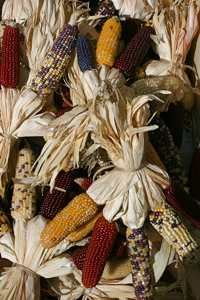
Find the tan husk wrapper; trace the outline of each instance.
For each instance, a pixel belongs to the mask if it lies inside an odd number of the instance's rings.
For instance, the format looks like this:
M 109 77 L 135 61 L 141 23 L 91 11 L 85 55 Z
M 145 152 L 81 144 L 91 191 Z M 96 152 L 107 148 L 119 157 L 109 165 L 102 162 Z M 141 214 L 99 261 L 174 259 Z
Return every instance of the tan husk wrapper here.
M 2 86 L 0 93 L 0 150 L 1 154 L 0 161 L 0 187 L 3 188 L 5 181 L 4 183 L 3 177 L 6 176 L 8 166 L 8 162 L 11 149 L 14 144 L 16 139 L 20 137 L 31 136 L 43 136 L 44 132 L 43 130 L 48 124 L 50 119 L 52 120 L 53 116 L 50 114 L 44 114 L 36 115 L 40 111 L 43 105 L 42 99 L 37 96 L 34 92 L 28 89 L 25 89 L 20 92 L 15 89 L 7 89 Z
M 168 8 L 161 11 L 160 14 L 157 10 L 153 18 L 153 24 L 156 34 L 152 38 L 155 43 L 156 47 L 156 51 L 160 58 L 160 61 L 153 61 L 148 64 L 146 68 L 146 76 L 152 75 L 156 76 L 163 75 L 167 75 L 172 74 L 178 76 L 186 83 L 190 85 L 190 82 L 185 72 L 185 61 L 193 39 L 197 32 L 199 27 L 198 22 L 198 18 L 199 8 L 195 3 L 195 1 L 189 1 L 188 5 L 172 5 Z
M 49 124 L 49 129 L 47 133 L 47 141 L 42 150 L 41 154 L 36 162 L 36 166 L 34 174 L 35 176 L 34 184 L 48 183 L 51 179 L 50 185 L 52 189 L 53 187 L 55 179 L 60 170 L 64 169 L 66 172 L 74 166 L 79 166 L 79 154 L 84 149 L 89 133 L 89 126 L 93 112 L 91 111 L 92 103 L 98 96 L 100 101 L 106 97 L 111 98 L 115 101 L 117 101 L 115 93 L 115 89 L 119 81 L 120 73 L 114 69 L 115 70 L 110 70 L 104 67 L 102 67 L 98 73 L 94 70 L 83 73 L 82 81 L 82 85 L 84 93 L 84 98 L 79 100 L 79 106 L 75 106 L 71 111 L 67 112 L 60 117 L 56 119 Z M 74 88 L 79 89 L 78 85 L 74 86 Z
M 87 191 L 88 195 L 99 205 L 104 205 L 103 214 L 106 219 L 110 222 L 121 218 L 125 225 L 131 228 L 139 228 L 143 225 L 149 210 L 154 210 L 162 207 L 165 200 L 163 189 L 169 185 L 169 178 L 167 173 L 158 166 L 146 161 L 146 144 L 148 140 L 147 131 L 154 130 L 158 127 L 156 125 L 148 126 L 148 120 L 150 115 L 148 102 L 156 99 L 154 96 L 140 96 L 133 99 L 131 103 L 121 104 L 107 101 L 102 105 L 96 105 L 92 127 L 94 143 L 106 150 L 115 168 L 94 182 Z
M 14 227 L 14 234 L 8 233 L 0 238 L 0 251 L 2 258 L 5 258 L 9 260 L 13 263 L 12 267 L 6 269 L 1 278 L 0 283 L 0 296 L 1 300 L 10 300 L 14 299 L 19 300 L 40 300 L 40 285 L 39 276 L 46 278 L 50 278 L 58 276 L 62 276 L 71 273 L 72 264 L 69 260 L 66 254 L 61 256 L 65 251 L 76 244 L 70 243 L 67 241 L 63 241 L 58 245 L 50 249 L 44 249 L 40 243 L 40 234 L 47 222 L 42 216 L 37 216 L 28 222 L 24 222 L 21 220 L 16 220 Z M 84 240 L 77 244 L 81 246 L 86 244 L 89 240 Z

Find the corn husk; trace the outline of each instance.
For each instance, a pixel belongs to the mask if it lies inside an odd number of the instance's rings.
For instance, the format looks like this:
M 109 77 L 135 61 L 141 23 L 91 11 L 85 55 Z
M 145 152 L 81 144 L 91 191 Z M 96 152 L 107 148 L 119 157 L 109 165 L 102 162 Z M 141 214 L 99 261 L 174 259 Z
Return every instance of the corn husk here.
M 146 133 L 151 130 L 154 130 L 158 127 L 154 125 L 148 126 L 149 112 L 148 102 L 154 100 L 155 96 L 141 96 L 133 99 L 131 103 L 127 102 L 126 104 L 120 105 L 120 100 L 117 104 L 106 101 L 103 105 L 95 106 L 92 133 L 92 138 L 96 144 L 106 150 L 115 168 L 94 182 L 87 191 L 88 195 L 99 205 L 105 205 L 103 209 L 103 215 L 109 222 L 121 219 L 127 227 L 134 228 L 142 227 L 148 213 L 149 209 L 154 210 L 163 206 L 165 199 L 162 189 L 169 185 L 169 178 L 167 173 L 162 169 L 156 165 L 151 163 L 146 160 L 146 144 L 148 140 Z
M 160 61 L 152 61 L 146 68 L 146 75 L 160 76 L 172 74 L 181 78 L 185 83 L 190 85 L 190 82 L 185 72 L 185 61 L 193 39 L 197 32 L 199 27 L 198 22 L 198 18 L 199 8 L 194 1 L 187 1 L 189 3 L 181 5 L 172 5 L 168 8 L 161 11 L 160 14 L 157 10 L 153 18 L 153 23 L 156 35 L 152 37 L 156 47 L 156 51 L 160 58 Z
M 11 267 L 6 269 L 1 275 L 0 286 L 0 296 L 1 300 L 9 300 L 13 299 L 20 300 L 40 300 L 40 276 L 46 278 L 50 278 L 58 276 L 62 276 L 71 273 L 71 264 L 66 255 L 60 255 L 75 244 L 64 241 L 57 246 L 47 250 L 42 247 L 40 243 L 40 234 L 47 222 L 42 216 L 37 216 L 28 222 L 20 220 L 16 220 L 14 227 L 14 234 L 8 233 L 0 238 L 0 252 L 2 257 L 7 259 L 13 263 Z M 88 241 L 84 240 L 77 245 L 83 245 Z
M 0 97 L 0 150 L 1 154 L 0 161 L 0 185 L 1 193 L 4 186 L 7 175 L 9 158 L 12 147 L 15 143 L 16 139 L 20 137 L 31 136 L 43 136 L 44 132 L 43 129 L 47 126 L 49 121 L 53 116 L 48 114 L 44 114 L 36 115 L 40 111 L 43 105 L 42 99 L 39 98 L 35 93 L 28 89 L 26 89 L 21 92 L 15 89 L 7 89 L 1 86 Z
M 128 16 L 132 18 L 143 20 L 147 20 L 151 18 L 151 17 L 154 12 L 156 5 L 157 7 L 158 1 L 156 0 L 146 0 L 148 1 L 142 0 L 138 0 L 140 1 L 134 0 L 112 0 L 113 3 L 116 9 L 119 10 L 119 14 L 123 16 Z

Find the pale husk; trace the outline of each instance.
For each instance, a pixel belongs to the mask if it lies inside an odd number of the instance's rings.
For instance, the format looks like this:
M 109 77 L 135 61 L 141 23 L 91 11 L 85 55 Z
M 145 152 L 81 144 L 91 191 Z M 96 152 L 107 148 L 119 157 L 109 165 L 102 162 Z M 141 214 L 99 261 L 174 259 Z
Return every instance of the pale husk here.
M 96 144 L 106 150 L 115 168 L 94 182 L 87 191 L 88 195 L 99 205 L 105 205 L 103 211 L 104 217 L 110 222 L 121 218 L 125 225 L 131 228 L 138 228 L 143 225 L 149 210 L 154 210 L 157 208 L 162 207 L 165 200 L 165 197 L 162 190 L 169 185 L 169 178 L 167 173 L 162 169 L 146 160 L 146 150 L 147 136 L 145 133 L 151 130 L 155 130 L 157 126 L 148 126 L 149 110 L 148 102 L 156 99 L 154 96 L 140 96 L 133 99 L 131 103 L 120 104 L 120 102 L 114 103 L 107 101 L 102 105 L 96 105 L 93 116 L 92 133 L 92 138 Z
M 39 276 L 46 278 L 50 278 L 58 276 L 62 276 L 71 273 L 72 264 L 69 260 L 67 255 L 60 255 L 75 244 L 64 241 L 55 247 L 48 249 L 43 248 L 40 243 L 40 234 L 47 222 L 42 216 L 37 216 L 28 222 L 24 222 L 21 220 L 16 220 L 14 227 L 14 233 L 6 233 L 0 240 L 0 252 L 2 257 L 11 261 L 14 265 L 6 270 L 2 275 L 0 282 L 0 296 L 1 300 L 9 300 L 13 299 L 20 300 L 40 300 L 40 285 Z M 88 240 L 83 240 L 77 245 L 85 245 Z
M 153 24 L 156 34 L 152 38 L 155 43 L 156 51 L 160 58 L 160 61 L 153 61 L 147 66 L 146 71 L 146 76 L 152 75 L 156 76 L 173 74 L 180 77 L 185 83 L 190 84 L 190 82 L 185 72 L 185 61 L 193 39 L 197 32 L 199 27 L 198 22 L 199 7 L 196 5 L 195 1 L 188 1 L 188 4 L 178 5 L 171 5 L 170 7 L 163 10 L 159 13 L 157 10 L 153 18 Z
M 0 185 L 2 190 L 5 183 L 4 179 L 6 178 L 9 158 L 10 153 L 11 149 L 14 144 L 16 139 L 20 137 L 29 136 L 43 136 L 43 130 L 48 124 L 50 118 L 51 120 L 53 116 L 48 114 L 44 114 L 36 115 L 40 111 L 43 105 L 42 99 L 38 97 L 39 96 L 27 88 L 21 92 L 15 89 L 7 89 L 2 86 L 0 93 L 0 150 L 1 154 L 0 161 Z

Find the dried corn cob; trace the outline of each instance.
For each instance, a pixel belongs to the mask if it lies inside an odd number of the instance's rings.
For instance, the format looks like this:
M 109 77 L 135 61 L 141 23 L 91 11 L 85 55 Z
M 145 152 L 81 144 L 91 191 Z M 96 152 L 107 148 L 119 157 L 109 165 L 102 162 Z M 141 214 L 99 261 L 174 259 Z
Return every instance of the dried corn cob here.
M 4 235 L 5 233 L 10 232 L 12 231 L 9 220 L 8 219 L 5 213 L 1 210 L 0 211 L 0 237 Z
M 132 269 L 133 285 L 135 290 L 135 294 L 137 299 L 148 300 L 152 299 L 152 295 L 153 291 L 152 286 L 151 274 L 150 253 L 149 249 L 148 240 L 143 227 L 142 228 L 134 229 L 127 228 L 127 237 L 129 254 L 130 262 L 131 260 Z
M 115 68 L 116 68 L 122 71 L 125 75 L 130 76 L 132 75 L 135 70 L 135 68 L 139 66 L 141 64 L 145 57 L 150 47 L 151 43 L 151 35 L 153 32 L 152 28 L 144 26 L 139 31 L 139 32 L 134 35 L 132 39 L 129 43 L 127 47 L 122 53 L 115 63 Z
M 44 198 L 41 205 L 40 212 L 41 215 L 48 219 L 53 219 L 57 213 L 63 209 L 68 203 L 73 198 L 77 195 L 83 192 L 83 191 L 74 181 L 74 175 L 72 171 L 66 172 L 62 170 L 63 171 L 60 171 L 56 178 L 55 183 L 55 187 L 52 191 L 48 191 Z
M 83 269 L 84 262 L 86 257 L 86 255 L 88 248 L 88 244 L 84 246 L 77 249 L 73 252 L 71 256 L 74 263 L 78 269 L 82 271 Z
M 87 194 L 84 193 L 77 196 L 60 212 L 54 217 L 54 219 L 49 222 L 44 229 L 41 234 L 41 243 L 44 248 L 50 248 L 56 245 L 66 237 L 70 233 L 74 231 L 81 226 L 89 221 L 97 212 L 97 207 L 95 203 Z
M 51 50 L 48 54 L 43 64 L 33 80 L 31 85 L 32 89 L 42 95 L 46 95 L 51 94 L 53 90 L 57 88 L 59 82 L 63 75 L 66 68 L 72 51 L 75 45 L 76 36 L 78 31 L 77 26 L 72 26 L 69 24 L 64 27 L 64 30 L 60 33 L 58 37 L 55 41 Z
M 102 211 L 95 216 L 87 223 L 83 225 L 75 231 L 71 233 L 67 236 L 67 240 L 72 241 L 70 242 L 75 242 L 83 239 L 84 238 L 92 231 L 95 224 L 97 220 L 101 215 L 102 217 Z
M 83 285 L 87 288 L 93 287 L 97 284 L 100 279 L 108 257 L 112 249 L 113 244 L 116 238 L 118 232 L 117 227 L 115 222 L 109 223 L 104 217 L 100 217 L 96 222 L 93 231 L 91 240 L 89 244 L 88 249 L 84 263 L 83 267 L 82 278 Z
M 91 46 L 89 40 L 85 37 L 79 37 L 77 40 L 77 51 L 78 63 L 80 68 L 82 72 L 84 72 L 88 70 L 94 69 L 95 67 L 92 51 Z
M 20 57 L 19 53 L 20 43 L 20 36 L 18 28 L 13 24 L 12 26 L 8 25 L 5 27 L 3 35 L 2 47 L 1 68 L 0 77 L 0 81 L 1 85 L 6 86 L 4 87 L 14 88 L 18 85 L 19 79 L 19 73 L 20 61 L 19 57 Z
M 165 240 L 175 249 L 181 260 L 191 256 L 195 253 L 198 248 L 197 244 L 192 237 L 187 229 L 184 225 L 181 220 L 172 207 L 165 203 L 165 207 L 158 210 L 150 213 L 149 218 L 152 225 Z
M 102 65 L 106 65 L 110 67 L 114 65 L 115 60 L 118 46 L 121 35 L 122 28 L 119 19 L 116 17 L 111 17 L 113 18 L 108 19 L 104 24 L 97 43 L 96 56 L 97 62 Z
M 35 188 L 20 183 L 15 183 L 14 186 L 12 201 L 11 214 L 14 219 L 16 219 L 20 218 L 24 220 L 28 220 L 30 219 L 35 215 L 36 211 L 36 192 Z M 21 179 L 23 179 L 27 177 L 31 177 L 32 174 L 31 169 L 33 164 L 34 158 L 33 151 L 29 148 L 24 148 L 19 151 L 19 153 L 16 168 L 15 176 L 16 180 Z

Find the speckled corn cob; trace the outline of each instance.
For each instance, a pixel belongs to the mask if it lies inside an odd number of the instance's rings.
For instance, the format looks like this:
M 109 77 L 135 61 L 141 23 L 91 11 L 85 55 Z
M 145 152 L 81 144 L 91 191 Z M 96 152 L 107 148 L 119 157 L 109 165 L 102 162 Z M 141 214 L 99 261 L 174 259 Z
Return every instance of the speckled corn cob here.
M 69 24 L 64 27 L 64 29 L 55 41 L 52 48 L 49 52 L 43 64 L 33 80 L 31 86 L 34 91 L 44 96 L 50 94 L 53 90 L 57 88 L 59 82 L 63 75 L 69 61 L 71 53 L 75 45 L 76 36 L 79 29 L 75 26 L 72 26 Z
M 188 257 L 193 255 L 193 251 L 194 252 L 198 249 L 198 245 L 197 244 L 192 237 L 187 229 L 184 225 L 179 217 L 173 209 L 172 207 L 171 207 L 166 203 L 164 208 L 161 209 L 154 212 L 151 212 L 149 216 L 150 220 L 150 222 L 152 225 L 165 240 L 175 249 L 181 260 Z
M 67 240 L 72 241 L 70 242 L 75 242 L 83 239 L 84 238 L 92 231 L 95 224 L 97 220 L 101 215 L 102 217 L 102 211 L 95 216 L 87 223 L 78 228 L 77 230 L 71 233 L 67 236 Z
M 44 229 L 41 234 L 41 243 L 44 248 L 50 248 L 56 245 L 66 237 L 70 233 L 74 231 L 81 226 L 89 221 L 97 212 L 97 206 L 95 203 L 87 194 L 84 193 L 77 196 L 60 212 L 54 217 L 54 219 L 49 222 Z
M 82 271 L 83 269 L 84 262 L 86 257 L 86 255 L 88 248 L 88 244 L 75 250 L 71 255 L 73 261 L 77 268 Z
M 142 27 L 139 31 L 139 32 L 134 35 L 132 39 L 129 43 L 127 47 L 122 53 L 115 63 L 115 68 L 116 68 L 122 71 L 125 75 L 130 76 L 132 75 L 135 70 L 136 67 L 140 66 L 140 65 L 144 59 L 151 45 L 151 37 L 150 37 L 153 32 L 152 28 L 150 27 Z
M 109 223 L 104 217 L 100 217 L 96 222 L 93 231 L 91 240 L 89 244 L 84 263 L 83 267 L 82 278 L 83 285 L 87 288 L 92 288 L 97 284 L 101 277 L 107 259 L 112 249 L 113 244 L 117 236 L 118 231 L 115 222 Z
M 14 185 L 12 201 L 11 214 L 14 219 L 18 219 L 20 218 L 24 220 L 28 220 L 30 219 L 35 215 L 36 211 L 36 192 L 35 188 L 32 187 L 27 185 L 15 183 Z M 31 170 L 34 159 L 34 156 L 32 150 L 28 148 L 24 148 L 19 151 L 19 153 L 16 167 L 16 171 L 15 176 L 16 180 L 21 179 L 27 178 L 32 176 L 32 172 Z
M 117 52 L 117 50 L 121 34 L 122 29 L 121 24 L 118 18 L 117 17 L 113 17 L 109 19 L 104 23 L 104 24 L 97 43 L 96 56 L 96 57 L 98 64 L 105 65 L 112 67 L 114 64 Z
M 132 271 L 133 285 L 135 290 L 136 300 L 151 300 L 153 291 L 152 287 L 151 270 L 150 257 L 150 253 L 149 249 L 148 240 L 143 227 L 142 228 L 134 229 L 127 228 L 127 234 L 126 232 L 127 237 L 129 257 L 131 262 L 132 267 Z
M 43 200 L 41 205 L 40 212 L 41 215 L 48 219 L 53 219 L 59 211 L 60 212 L 69 202 L 69 201 L 77 195 L 83 192 L 83 191 L 74 181 L 74 175 L 72 171 L 67 172 L 67 173 L 63 170 L 61 170 L 57 176 L 55 182 L 55 187 L 52 191 L 48 191 Z
M 10 232 L 12 231 L 9 220 L 8 219 L 5 213 L 1 210 L 0 211 L 0 237 L 4 235 L 5 233 Z
M 91 46 L 89 41 L 86 37 L 82 37 L 80 36 L 77 40 L 77 51 L 78 63 L 80 68 L 82 72 L 84 72 L 88 70 L 94 69 L 95 67 L 92 51 Z
M 4 30 L 3 37 L 2 45 L 1 64 L 0 80 L 0 84 L 6 87 L 12 88 L 16 88 L 18 84 L 19 80 L 20 56 L 19 51 L 20 53 L 20 36 L 19 31 L 17 27 L 13 25 L 14 26 L 7 25 Z

